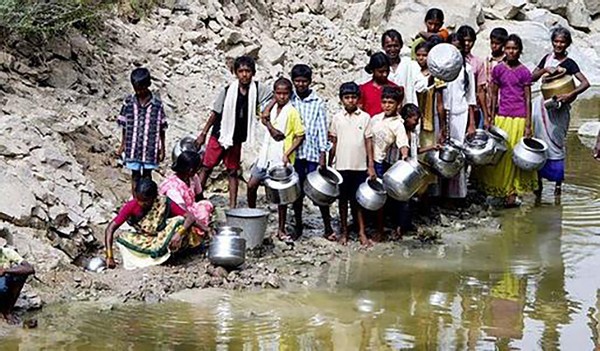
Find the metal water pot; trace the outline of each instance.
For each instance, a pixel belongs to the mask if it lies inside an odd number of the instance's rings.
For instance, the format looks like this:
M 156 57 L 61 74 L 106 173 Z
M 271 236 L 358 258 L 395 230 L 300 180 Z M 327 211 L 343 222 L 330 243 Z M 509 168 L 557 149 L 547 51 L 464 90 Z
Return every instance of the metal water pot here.
M 339 186 L 343 181 L 341 174 L 333 168 L 327 167 L 323 169 L 318 169 L 308 174 L 303 186 L 304 192 L 314 203 L 320 206 L 327 206 L 333 203 L 339 196 Z
M 432 150 L 426 153 L 424 157 L 424 161 L 431 168 L 433 172 L 440 176 L 444 178 L 452 178 L 458 174 L 465 165 L 465 157 L 463 153 L 455 146 L 451 145 L 447 145 L 441 150 Z M 453 161 L 447 161 L 443 159 L 443 153 L 444 149 L 448 149 L 450 148 L 457 152 L 451 159 Z
M 547 156 L 546 152 L 547 148 L 547 144 L 543 140 L 535 138 L 522 138 L 513 150 L 513 155 L 512 159 L 514 164 L 519 168 L 526 171 L 538 171 L 543 167 L 547 160 Z
M 401 160 L 397 162 L 384 174 L 383 179 L 384 187 L 388 195 L 397 200 L 402 201 L 408 201 L 418 190 L 420 188 L 426 184 L 429 173 L 427 169 L 416 160 L 412 159 L 407 161 Z
M 491 164 L 494 157 L 495 140 L 484 130 L 478 128 L 474 134 L 466 136 L 464 145 L 462 146 L 462 150 L 466 158 L 467 162 L 473 165 L 479 166 Z
M 491 126 L 487 132 L 494 141 L 494 152 L 490 162 L 491 165 L 497 165 L 501 159 L 508 149 L 508 141 L 509 135 L 502 129 L 496 126 Z
M 368 179 L 358 187 L 356 194 L 356 199 L 359 204 L 364 208 L 371 211 L 376 211 L 380 209 L 384 206 L 387 199 L 387 195 L 381 179 L 377 178 L 378 179 Z
M 209 259 L 212 264 L 225 267 L 234 268 L 244 263 L 245 259 L 246 242 L 244 238 L 239 237 L 243 230 L 241 228 L 228 226 L 220 227 L 218 234 L 213 237 L 209 249 Z
M 203 159 L 204 148 L 198 149 L 195 143 L 195 139 L 190 136 L 186 136 L 175 143 L 172 152 L 172 167 L 176 164 L 178 158 L 182 153 L 187 151 L 196 152 L 200 153 L 200 158 Z
M 291 164 L 286 166 L 279 166 L 271 167 L 267 172 L 267 179 L 265 180 L 266 192 L 267 197 L 273 204 L 283 205 L 295 202 L 301 196 L 301 186 L 298 174 L 295 171 Z

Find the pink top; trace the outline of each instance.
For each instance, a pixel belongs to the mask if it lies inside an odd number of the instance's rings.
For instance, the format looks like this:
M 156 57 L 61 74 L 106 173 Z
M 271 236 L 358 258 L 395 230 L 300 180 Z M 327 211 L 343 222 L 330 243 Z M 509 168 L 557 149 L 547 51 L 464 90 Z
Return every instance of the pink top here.
M 208 225 L 214 208 L 211 202 L 206 200 L 196 202 L 195 199 L 196 195 L 202 191 L 198 175 L 191 178 L 189 186 L 176 175 L 172 174 L 165 179 L 161 184 L 159 188 L 159 193 L 168 197 L 182 208 L 192 213 L 196 218 L 197 222 Z
M 473 71 L 477 86 L 486 85 L 487 80 L 484 61 L 478 57 L 471 54 L 466 55 L 466 60 L 471 66 Z
M 144 214 L 143 208 L 139 204 L 134 198 L 125 203 L 124 205 L 120 210 L 117 216 L 112 220 L 117 226 L 121 226 L 126 221 L 133 217 L 141 218 Z M 170 201 L 170 210 L 169 217 L 185 216 L 186 212 L 174 202 Z
M 528 68 L 522 64 L 513 68 L 509 67 L 506 63 L 500 63 L 492 71 L 492 82 L 497 85 L 499 90 L 499 99 L 498 114 L 502 116 L 513 117 L 526 117 L 527 109 L 525 95 L 525 91 L 532 83 L 532 75 Z

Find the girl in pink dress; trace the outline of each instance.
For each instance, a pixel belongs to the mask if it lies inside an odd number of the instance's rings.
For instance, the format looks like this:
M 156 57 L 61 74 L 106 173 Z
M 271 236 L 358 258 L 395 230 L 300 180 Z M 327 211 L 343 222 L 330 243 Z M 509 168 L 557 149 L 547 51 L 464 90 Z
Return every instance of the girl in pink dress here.
M 198 222 L 206 226 L 210 225 L 212 213 L 214 208 L 211 202 L 207 200 L 201 200 L 201 196 L 202 190 L 197 172 L 200 166 L 200 157 L 198 153 L 190 151 L 184 151 L 177 159 L 172 168 L 175 173 L 167 177 L 161 184 L 159 188 L 159 193 L 169 198 L 183 209 L 192 213 Z

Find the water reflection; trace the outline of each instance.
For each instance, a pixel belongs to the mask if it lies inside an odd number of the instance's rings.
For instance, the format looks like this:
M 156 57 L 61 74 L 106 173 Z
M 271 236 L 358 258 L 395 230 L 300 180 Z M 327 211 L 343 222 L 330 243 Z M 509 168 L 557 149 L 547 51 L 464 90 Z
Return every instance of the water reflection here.
M 323 288 L 316 291 L 239 293 L 205 290 L 181 298 L 185 303 L 127 306 L 110 309 L 95 305 L 56 306 L 44 309 L 39 316 L 41 328 L 32 331 L 0 329 L 1 349 L 57 349 L 80 350 L 111 349 L 278 350 L 430 350 L 434 349 L 483 350 L 591 349 L 600 347 L 600 276 L 596 273 L 600 255 L 600 207 L 598 196 L 600 177 L 600 163 L 594 162 L 575 136 L 568 137 L 567 179 L 561 205 L 554 205 L 551 185 L 547 187 L 541 207 L 527 206 L 502 213 L 502 233 L 459 245 L 449 245 L 430 250 L 400 252 L 395 256 L 380 259 L 358 255 L 348 262 L 333 262 L 322 273 Z M 580 115 L 574 126 L 591 116 Z M 472 233 L 466 238 L 476 238 L 480 233 Z

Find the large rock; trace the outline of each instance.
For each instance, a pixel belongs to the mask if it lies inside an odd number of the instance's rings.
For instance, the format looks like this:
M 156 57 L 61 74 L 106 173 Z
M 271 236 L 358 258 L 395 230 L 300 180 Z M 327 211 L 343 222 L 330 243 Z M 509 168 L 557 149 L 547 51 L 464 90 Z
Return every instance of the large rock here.
M 72 63 L 68 61 L 58 60 L 52 60 L 49 65 L 51 72 L 49 77 L 46 82 L 50 86 L 56 88 L 68 89 L 74 86 L 78 79 L 78 73 L 74 68 Z
M 562 0 L 537 0 L 536 5 L 539 7 L 547 9 L 555 13 L 562 15 L 564 15 L 566 12 L 568 1 Z
M 590 28 L 591 20 L 591 16 L 590 12 L 586 7 L 583 0 L 576 0 L 572 1 L 569 1 L 566 11 L 566 17 L 569 21 L 570 25 L 576 28 L 589 32 Z
M 546 9 L 534 8 L 534 9 L 524 12 L 524 19 L 530 21 L 538 22 L 549 28 L 559 25 L 566 28 L 570 28 L 568 21 L 564 18 L 560 16 L 553 13 Z
M 360 2 L 351 4 L 347 4 L 346 9 L 343 15 L 344 22 L 353 26 L 366 28 L 369 24 L 369 13 L 370 3 L 371 2 L 367 1 Z
M 484 12 L 490 12 L 486 16 L 487 18 L 491 14 L 500 19 L 512 19 L 516 17 L 525 6 L 528 2 L 525 0 L 497 0 L 493 2 L 491 9 L 484 9 Z
M 584 2 L 587 8 L 591 15 L 591 16 L 595 16 L 599 14 L 600 14 L 600 1 L 598 0 L 584 0 Z
M 31 218 L 33 209 L 36 207 L 36 199 L 32 192 L 32 184 L 26 184 L 20 179 L 14 175 L 7 172 L 7 168 L 5 168 L 0 174 L 0 189 L 2 189 L 2 196 L 0 196 L 0 219 L 15 223 L 19 225 L 27 225 Z
M 261 38 L 262 46 L 259 52 L 259 57 L 272 65 L 283 63 L 285 59 L 286 50 L 276 41 L 269 36 L 265 35 Z

